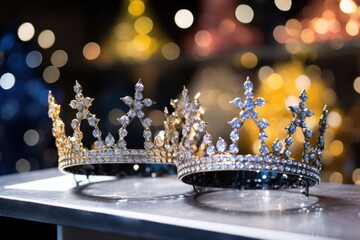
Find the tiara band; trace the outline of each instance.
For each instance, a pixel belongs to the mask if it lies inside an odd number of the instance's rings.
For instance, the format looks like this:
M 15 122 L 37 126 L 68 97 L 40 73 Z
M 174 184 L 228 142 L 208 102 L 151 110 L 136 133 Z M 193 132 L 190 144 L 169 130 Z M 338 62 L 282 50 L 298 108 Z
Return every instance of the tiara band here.
M 229 144 L 220 136 L 215 145 L 214 144 L 202 116 L 202 109 L 198 99 L 190 100 L 187 90 L 182 92 L 185 100 L 182 106 L 176 104 L 178 115 L 185 119 L 178 164 L 178 178 L 184 182 L 195 186 L 250 189 L 273 189 L 299 187 L 306 187 L 308 194 L 308 188 L 322 181 L 320 177 L 322 152 L 325 146 L 324 136 L 327 126 L 326 118 L 328 113 L 325 105 L 320 118 L 316 147 L 311 147 L 310 140 L 313 136 L 312 130 L 307 127 L 306 118 L 312 116 L 313 112 L 307 108 L 306 101 L 308 97 L 306 91 L 302 91 L 299 97 L 300 101 L 298 105 L 289 107 L 293 118 L 286 128 L 286 136 L 281 142 L 278 138 L 272 143 L 271 152 L 267 144 L 268 135 L 265 130 L 269 125 L 266 119 L 259 119 L 256 108 L 261 107 L 267 102 L 261 97 L 254 99 L 253 84 L 248 77 L 244 83 L 245 99 L 237 98 L 230 102 L 236 107 L 240 109 L 239 117 L 236 117 L 229 122 L 232 128 L 230 135 L 231 143 Z M 239 131 L 247 120 L 252 120 L 256 125 L 259 131 L 258 136 L 260 143 L 259 154 L 239 154 L 239 147 L 238 142 L 240 138 Z M 292 136 L 299 127 L 304 135 L 303 152 L 301 160 L 292 159 L 289 148 L 294 142 Z
M 67 136 L 65 132 L 65 125 L 60 116 L 60 112 L 61 106 L 56 103 L 55 99 L 50 90 L 48 97 L 49 108 L 48 115 L 52 119 L 53 123 L 52 131 L 58 152 L 58 168 L 62 171 L 76 174 L 97 175 L 117 175 L 123 170 L 125 165 L 132 164 L 174 164 L 178 152 L 177 148 L 178 136 L 174 123 L 174 118 L 165 107 L 164 113 L 165 117 L 164 125 L 164 129 L 158 132 L 154 138 L 151 129 L 153 123 L 151 119 L 145 116 L 143 109 L 151 106 L 155 103 L 149 98 L 144 98 L 142 92 L 144 87 L 140 79 L 135 86 L 134 98 L 127 96 L 120 99 L 129 107 L 128 112 L 117 119 L 121 126 L 118 131 L 118 141 L 116 141 L 114 136 L 109 132 L 103 140 L 102 133 L 98 126 L 100 119 L 95 114 L 91 113 L 89 109 L 94 99 L 89 97 L 84 97 L 81 85 L 76 81 L 75 85 L 73 89 L 75 93 L 75 99 L 70 101 L 70 108 L 77 110 L 76 116 L 71 122 L 71 127 L 73 132 L 71 136 Z M 125 138 L 128 134 L 127 128 L 134 118 L 138 118 L 143 128 L 144 149 L 128 149 Z M 84 147 L 82 141 L 84 135 L 80 128 L 81 124 L 84 119 L 92 129 L 93 127 L 92 135 L 96 140 L 92 145 L 91 149 Z

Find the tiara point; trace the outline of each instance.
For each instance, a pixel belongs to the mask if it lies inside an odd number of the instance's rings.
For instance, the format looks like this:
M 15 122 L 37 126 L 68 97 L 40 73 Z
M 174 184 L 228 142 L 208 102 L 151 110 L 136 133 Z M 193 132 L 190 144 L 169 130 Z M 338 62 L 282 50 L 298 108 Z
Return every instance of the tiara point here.
M 327 126 L 326 118 L 327 114 L 327 109 L 325 105 L 319 122 L 319 133 L 316 146 L 310 145 L 310 139 L 315 136 L 306 123 L 307 118 L 313 116 L 313 112 L 307 108 L 306 101 L 309 97 L 304 89 L 299 95 L 300 101 L 297 106 L 288 106 L 293 118 L 285 129 L 286 136 L 282 139 L 277 138 L 272 142 L 270 150 L 268 143 L 267 127 L 271 125 L 265 118 L 259 118 L 256 107 L 263 107 L 267 101 L 261 97 L 255 98 L 253 93 L 254 85 L 248 76 L 244 83 L 244 98 L 237 97 L 228 103 L 239 109 L 239 115 L 228 122 L 232 128 L 229 136 L 231 140 L 230 144 L 221 137 L 213 144 L 211 134 L 207 131 L 207 124 L 202 132 L 198 131 L 196 127 L 202 120 L 202 114 L 199 113 L 200 103 L 190 99 L 187 92 L 182 96 L 188 100 L 183 102 L 184 106 L 176 111 L 181 113 L 185 109 L 190 110 L 184 115 L 186 129 L 181 140 L 181 156 L 178 162 L 178 178 L 189 184 L 208 187 L 232 187 L 245 189 L 258 188 L 276 189 L 298 187 L 310 187 L 320 182 L 321 161 L 322 151 L 325 145 L 324 136 Z M 239 154 L 241 147 L 238 143 L 240 138 L 239 131 L 248 120 L 255 122 L 258 130 L 258 139 L 260 143 L 258 153 Z M 294 159 L 289 148 L 294 145 L 293 135 L 297 128 L 301 129 L 304 137 L 303 152 L 300 159 Z
M 130 108 L 127 113 L 115 119 L 121 124 L 118 130 L 118 140 L 110 131 L 103 140 L 101 129 L 98 127 L 100 119 L 89 110 L 94 99 L 83 95 L 81 86 L 76 79 L 73 89 L 75 93 L 75 99 L 70 101 L 70 107 L 76 110 L 76 116 L 71 122 L 72 135 L 67 136 L 65 132 L 65 125 L 60 117 L 60 105 L 57 105 L 50 90 L 48 96 L 49 110 L 49 116 L 53 122 L 53 135 L 56 141 L 56 146 L 58 150 L 59 162 L 58 168 L 62 171 L 77 174 L 114 175 L 119 173 L 123 169 L 119 166 L 126 164 L 174 164 L 177 153 L 176 148 L 172 146 L 177 142 L 178 136 L 175 131 L 175 127 L 168 116 L 164 122 L 164 128 L 155 134 L 150 130 L 154 122 L 143 112 L 144 108 L 150 107 L 156 103 L 149 98 L 144 98 L 142 93 L 144 86 L 140 79 L 135 85 L 135 90 L 134 97 L 127 96 L 119 98 Z M 143 149 L 132 149 L 127 148 L 127 143 L 125 139 L 129 134 L 127 129 L 134 118 L 139 118 L 143 131 L 143 139 L 144 137 Z M 92 143 L 90 148 L 86 148 L 82 142 L 83 137 L 87 138 L 81 130 L 81 125 L 84 119 L 92 129 L 92 136 L 96 140 Z M 170 115 L 166 111 L 165 116 Z

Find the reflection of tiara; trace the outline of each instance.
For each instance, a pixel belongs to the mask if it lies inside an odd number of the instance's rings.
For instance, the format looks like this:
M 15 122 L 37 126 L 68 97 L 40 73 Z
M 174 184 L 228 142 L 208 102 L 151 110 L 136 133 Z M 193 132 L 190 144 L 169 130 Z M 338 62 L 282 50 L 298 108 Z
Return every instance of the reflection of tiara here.
M 165 116 L 164 129 L 158 132 L 152 141 L 153 134 L 151 130 L 152 120 L 146 117 L 143 108 L 149 107 L 155 103 L 149 98 L 143 98 L 142 92 L 144 87 L 140 79 L 136 84 L 134 98 L 127 96 L 120 99 L 130 108 L 126 114 L 117 119 L 121 125 L 118 132 L 119 136 L 118 142 L 109 132 L 103 141 L 101 130 L 97 127 L 100 120 L 88 109 L 92 104 L 93 98 L 84 97 L 82 93 L 82 87 L 77 81 L 74 87 L 75 99 L 70 102 L 70 107 L 77 110 L 76 117 L 71 122 L 71 127 L 73 131 L 72 136 L 67 136 L 65 132 L 65 125 L 60 117 L 60 105 L 56 104 L 55 100 L 50 91 L 48 101 L 49 103 L 49 116 L 53 122 L 53 127 L 52 131 L 55 138 L 59 157 L 59 169 L 63 171 L 80 174 L 104 174 L 114 175 L 119 173 L 120 165 L 127 164 L 173 164 L 177 153 L 177 148 L 178 135 L 174 127 L 173 120 L 173 116 L 168 114 L 167 109 L 164 110 Z M 125 139 L 128 133 L 127 128 L 134 118 L 138 118 L 143 126 L 144 149 L 128 149 Z M 83 133 L 80 128 L 81 124 L 84 119 L 93 128 L 92 135 L 96 140 L 93 144 L 92 149 L 85 148 L 82 143 Z
M 261 97 L 254 99 L 253 90 L 253 84 L 248 77 L 244 83 L 245 99 L 235 98 L 231 103 L 236 107 L 240 108 L 240 115 L 229 122 L 232 128 L 230 135 L 231 143 L 229 144 L 220 137 L 214 146 L 211 135 L 207 131 L 205 123 L 202 119 L 201 107 L 198 100 L 186 101 L 185 106 L 176 111 L 186 112 L 183 132 L 182 145 L 180 150 L 178 164 L 178 178 L 184 182 L 195 186 L 212 187 L 230 187 L 246 189 L 260 188 L 276 189 L 290 187 L 307 187 L 312 186 L 320 182 L 321 160 L 324 147 L 324 134 L 327 128 L 326 117 L 328 112 L 325 105 L 319 124 L 319 133 L 316 147 L 312 147 L 310 141 L 313 135 L 312 131 L 307 127 L 306 118 L 312 116 L 313 112 L 307 108 L 306 103 L 308 97 L 305 91 L 301 91 L 299 106 L 289 106 L 293 119 L 285 129 L 287 134 L 283 141 L 275 140 L 270 151 L 267 142 L 268 136 L 265 130 L 269 124 L 266 119 L 259 119 L 258 114 L 255 108 L 263 106 L 266 101 Z M 240 138 L 239 131 L 247 120 L 253 121 L 259 130 L 258 137 L 260 143 L 259 154 L 239 154 L 241 146 L 237 145 Z M 294 141 L 292 137 L 298 127 L 302 130 L 304 138 L 302 160 L 292 159 L 290 148 Z

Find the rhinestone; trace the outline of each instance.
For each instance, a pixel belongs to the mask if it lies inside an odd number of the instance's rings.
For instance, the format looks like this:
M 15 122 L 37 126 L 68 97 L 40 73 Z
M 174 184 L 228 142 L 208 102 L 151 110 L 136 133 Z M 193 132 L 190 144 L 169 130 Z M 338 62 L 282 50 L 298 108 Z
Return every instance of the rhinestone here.
M 89 118 L 88 121 L 89 125 L 91 126 L 95 126 L 96 122 L 96 118 L 93 116 Z
M 145 118 L 143 122 L 145 127 L 150 127 L 152 124 L 153 123 L 151 119 L 149 118 Z
M 229 149 L 230 153 L 234 154 L 238 153 L 239 150 L 237 144 L 230 144 Z
M 246 162 L 245 165 L 246 168 L 250 169 L 254 167 L 252 163 L 250 162 Z
M 95 138 L 97 138 L 101 136 L 101 133 L 99 129 L 94 129 L 92 133 Z
M 121 138 L 125 138 L 123 137 L 127 136 L 128 133 L 126 129 L 122 128 L 120 128 L 118 132 L 118 133 Z
M 151 142 L 147 141 L 144 143 L 144 147 L 147 149 L 152 148 L 153 144 Z
M 249 115 L 251 119 L 257 119 L 258 117 L 258 113 L 257 112 L 252 110 L 253 111 L 249 111 Z
M 156 146 L 158 146 L 159 147 L 164 145 L 165 133 L 165 131 L 161 130 L 156 136 L 154 141 Z
M 150 107 L 153 103 L 153 101 L 151 99 L 147 98 L 146 97 L 143 101 L 143 102 L 146 107 Z
M 251 91 L 245 91 L 244 95 L 246 99 L 252 99 L 254 96 L 253 92 Z
M 203 142 L 207 144 L 210 144 L 212 142 L 211 139 L 211 135 L 208 133 L 206 133 L 203 138 Z
M 251 90 L 253 90 L 253 84 L 249 79 L 248 77 L 244 83 L 244 88 L 246 91 Z
M 152 136 L 152 135 L 151 131 L 147 130 L 144 130 L 143 135 L 144 138 L 148 138 Z
M 135 101 L 134 104 L 134 109 L 137 110 L 141 110 L 143 106 L 141 102 L 139 101 Z
M 70 104 L 69 104 L 72 109 L 76 109 L 77 107 L 77 101 L 75 100 L 71 100 Z
M 208 148 L 206 149 L 206 153 L 211 156 L 212 155 L 215 153 L 215 149 L 213 145 L 212 145 L 208 146 Z
M 143 94 L 140 92 L 136 92 L 135 95 L 135 99 L 140 100 L 143 98 Z
M 80 93 L 79 93 L 75 95 L 75 99 L 78 101 L 81 101 L 83 99 L 83 95 Z
M 276 152 L 280 152 L 282 148 L 282 144 L 277 138 L 276 142 L 275 140 L 272 146 L 273 151 Z
M 289 137 L 285 139 L 285 142 L 287 146 L 291 146 L 293 144 L 294 140 L 290 137 Z
M 305 109 L 306 107 L 306 103 L 304 102 L 300 102 L 299 105 L 301 109 Z
M 83 119 L 84 118 L 84 114 L 81 112 L 77 112 L 76 114 L 76 118 L 79 119 Z
M 305 90 L 303 90 L 300 95 L 300 99 L 304 101 L 306 101 L 308 99 L 307 92 L 306 94 Z
M 262 141 L 266 141 L 268 138 L 268 134 L 264 132 L 260 132 L 259 135 L 259 140 Z
M 246 110 L 253 110 L 255 107 L 255 103 L 251 100 L 247 100 L 244 102 L 244 106 Z
M 236 166 L 239 170 L 240 169 L 244 168 L 244 164 L 241 162 L 236 162 Z
M 143 111 L 138 111 L 136 114 L 137 117 L 141 119 L 142 118 L 143 118 L 145 114 L 144 113 Z
M 298 106 L 289 106 L 289 107 L 291 111 L 291 112 L 296 113 L 298 113 L 300 111 Z
M 76 129 L 79 125 L 79 121 L 77 119 L 73 119 L 71 123 L 71 127 L 74 129 Z
M 292 124 L 290 124 L 287 128 L 288 133 L 290 134 L 294 134 L 296 130 L 296 126 Z
M 310 110 L 307 110 L 306 113 L 308 117 L 311 117 L 313 114 L 314 113 Z
M 261 149 L 259 150 L 261 154 L 268 154 L 269 152 L 269 150 L 267 146 L 263 145 L 259 148 Z
M 231 102 L 235 105 L 234 106 L 238 107 L 242 107 L 243 103 L 244 102 L 240 99 L 242 98 L 236 98 Z
M 265 100 L 263 98 L 259 97 L 255 100 L 257 106 L 263 106 L 265 104 Z
M 126 105 L 130 106 L 133 102 L 133 101 L 132 97 L 128 96 L 120 98 Z
M 233 118 L 229 123 L 234 129 L 239 129 L 242 125 L 242 124 L 241 120 L 237 118 Z
M 101 147 L 102 149 L 104 145 L 103 141 L 96 141 L 95 146 L 96 144 L 97 148 L 101 149 Z
M 121 151 L 119 149 L 115 149 L 114 152 L 115 155 L 120 155 Z
M 131 109 L 127 112 L 129 113 L 127 113 L 130 118 L 134 118 L 136 116 L 136 112 L 133 110 Z
M 230 139 L 234 142 L 238 140 L 239 140 L 240 137 L 238 132 L 235 130 L 233 130 L 230 134 Z
M 294 123 L 296 126 L 300 126 L 301 124 L 301 120 L 299 119 L 294 119 Z
M 80 93 L 82 90 L 81 85 L 76 82 L 76 83 L 73 88 L 74 92 L 76 93 Z
M 226 142 L 225 141 L 225 140 L 220 137 L 217 142 L 216 145 L 217 150 L 222 153 L 226 150 L 227 146 Z
M 113 155 L 113 150 L 111 149 L 107 149 L 106 152 L 107 155 L 109 156 Z
M 123 126 L 127 126 L 130 122 L 130 121 L 127 115 L 123 115 L 122 117 L 116 119 L 120 122 L 120 124 Z
M 136 84 L 135 86 L 135 90 L 138 91 L 143 91 L 144 87 L 144 86 L 141 81 L 140 79 Z
M 311 138 L 312 136 L 312 131 L 310 129 L 306 129 L 304 133 L 305 137 L 307 138 Z
M 118 143 L 118 146 L 121 148 L 125 148 L 126 146 L 126 142 L 124 140 L 120 140 Z
M 113 136 L 109 133 L 108 134 L 105 139 L 106 145 L 108 146 L 112 146 L 114 144 L 115 140 Z
M 268 125 L 269 127 L 269 124 L 265 119 L 261 119 L 257 122 L 257 126 L 261 129 L 265 129 Z

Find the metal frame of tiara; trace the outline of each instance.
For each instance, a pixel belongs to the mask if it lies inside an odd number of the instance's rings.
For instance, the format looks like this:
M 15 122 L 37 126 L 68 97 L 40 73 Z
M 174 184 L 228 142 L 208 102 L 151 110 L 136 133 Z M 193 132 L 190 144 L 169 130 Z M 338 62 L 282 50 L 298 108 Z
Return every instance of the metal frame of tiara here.
M 262 98 L 254 99 L 253 84 L 248 77 L 244 83 L 245 99 L 235 98 L 231 103 L 240 110 L 239 116 L 229 122 L 233 130 L 230 134 L 231 144 L 229 145 L 220 137 L 214 146 L 210 135 L 206 129 L 206 124 L 202 118 L 201 107 L 198 99 L 190 100 L 187 91 L 183 90 L 183 104 L 176 104 L 178 115 L 185 119 L 178 164 L 178 178 L 184 182 L 193 185 L 196 192 L 196 187 L 234 188 L 245 189 L 274 189 L 298 187 L 304 187 L 306 196 L 309 192 L 309 187 L 313 186 L 321 181 L 320 176 L 322 152 L 324 148 L 324 136 L 327 126 L 326 118 L 328 112 L 325 105 L 319 124 L 319 133 L 316 147 L 312 148 L 309 140 L 313 135 L 312 131 L 307 127 L 306 118 L 312 116 L 313 112 L 307 108 L 306 101 L 308 97 L 305 91 L 301 92 L 298 106 L 289 106 L 293 119 L 286 128 L 287 135 L 283 141 L 276 139 L 272 144 L 272 151 L 268 149 L 267 142 L 268 136 L 264 130 L 270 125 L 265 119 L 259 119 L 258 114 L 255 108 L 263 106 L 266 101 Z M 247 120 L 253 120 L 259 130 L 260 149 L 258 154 L 239 154 L 239 147 L 237 143 L 240 137 L 239 130 Z M 304 136 L 302 160 L 296 160 L 292 158 L 289 148 L 294 142 L 292 136 L 296 132 L 296 128 L 300 128 Z
M 70 107 L 77 110 L 76 116 L 71 122 L 71 127 L 73 131 L 72 136 L 67 136 L 65 132 L 65 125 L 60 116 L 60 112 L 61 106 L 56 103 L 50 90 L 48 100 L 49 104 L 49 116 L 53 122 L 53 126 L 52 131 L 55 138 L 59 157 L 58 162 L 58 167 L 61 171 L 75 174 L 94 175 L 118 175 L 130 170 L 133 164 L 139 164 L 140 168 L 145 164 L 169 164 L 173 165 L 178 151 L 177 149 L 178 135 L 173 123 L 173 118 L 165 108 L 164 112 L 165 118 L 163 130 L 159 131 L 152 142 L 153 133 L 151 132 L 152 120 L 144 115 L 143 108 L 149 107 L 155 103 L 149 98 L 143 98 L 142 92 L 144 87 L 140 79 L 135 86 L 134 98 L 127 96 L 120 99 L 129 107 L 128 112 L 124 115 L 117 119 L 121 125 L 118 132 L 119 138 L 117 142 L 110 132 L 103 141 L 102 134 L 98 126 L 99 120 L 89 109 L 94 99 L 83 96 L 81 86 L 77 81 L 73 89 L 75 93 L 75 99 L 70 101 Z M 144 141 L 144 149 L 128 149 L 125 139 L 128 133 L 126 129 L 134 118 L 138 118 L 142 124 Z M 84 147 L 82 142 L 83 134 L 80 128 L 83 119 L 93 128 L 92 135 L 96 139 L 91 149 Z

